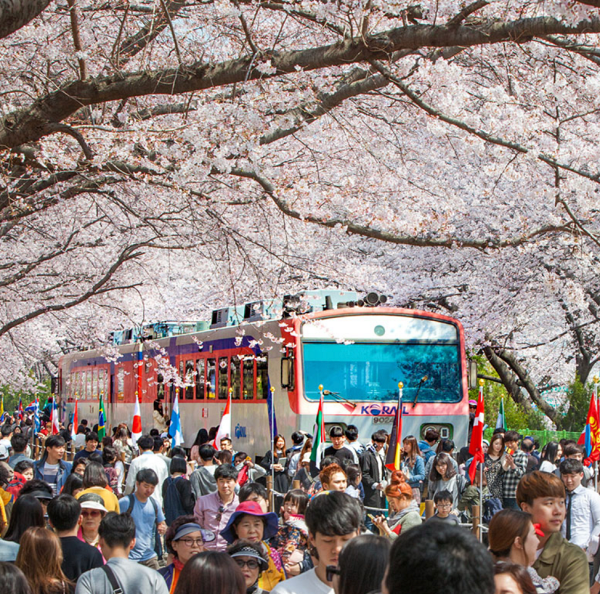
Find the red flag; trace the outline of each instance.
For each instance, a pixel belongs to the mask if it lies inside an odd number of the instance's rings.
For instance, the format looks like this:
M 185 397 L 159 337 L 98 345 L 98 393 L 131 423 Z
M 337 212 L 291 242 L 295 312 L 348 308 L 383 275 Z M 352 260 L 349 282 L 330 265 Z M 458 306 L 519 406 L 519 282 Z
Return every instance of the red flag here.
M 60 429 L 59 422 L 59 417 L 58 410 L 56 404 L 56 399 L 53 399 L 52 408 L 51 420 L 52 424 L 52 435 L 58 434 Z
M 586 426 L 578 441 L 578 444 L 584 445 L 586 449 L 586 458 L 583 463 L 588 466 L 600 459 L 600 424 L 599 413 L 596 401 L 596 396 L 592 395 L 586 421 Z
M 137 441 L 142 435 L 142 423 L 141 418 L 140 405 L 138 397 L 138 393 L 136 391 L 135 398 L 134 413 L 132 427 L 131 429 L 132 439 L 135 444 Z
M 75 398 L 74 413 L 72 423 L 71 435 L 73 441 L 74 439 L 75 441 L 77 432 L 78 426 L 78 405 L 77 394 L 75 394 Z
M 224 410 L 222 418 L 213 445 L 214 449 L 220 450 L 220 440 L 225 437 L 231 438 L 231 416 L 230 412 L 231 402 L 231 391 L 230 391 L 226 406 Z
M 484 463 L 483 444 L 484 410 L 483 385 L 480 385 L 479 395 L 476 410 L 474 423 L 471 436 L 471 440 L 469 448 L 469 452 L 473 457 L 469 466 L 469 476 L 472 484 L 474 483 L 475 475 L 478 463 Z

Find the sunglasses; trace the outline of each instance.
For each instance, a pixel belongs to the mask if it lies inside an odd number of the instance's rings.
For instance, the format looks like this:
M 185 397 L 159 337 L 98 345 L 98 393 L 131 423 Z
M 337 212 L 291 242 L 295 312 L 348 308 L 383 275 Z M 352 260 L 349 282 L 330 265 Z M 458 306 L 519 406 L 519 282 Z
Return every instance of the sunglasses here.
M 224 506 L 222 505 L 221 505 L 218 510 L 218 512 L 216 516 L 216 521 L 219 522 L 221 521 L 223 513 L 225 510 Z
M 252 570 L 259 569 L 259 562 L 253 559 L 247 560 L 247 561 L 240 558 L 235 558 L 234 560 L 237 565 L 241 568 L 245 566 Z
M 340 575 L 341 571 L 339 566 L 327 566 L 326 569 L 326 580 L 330 583 L 333 579 L 334 575 Z

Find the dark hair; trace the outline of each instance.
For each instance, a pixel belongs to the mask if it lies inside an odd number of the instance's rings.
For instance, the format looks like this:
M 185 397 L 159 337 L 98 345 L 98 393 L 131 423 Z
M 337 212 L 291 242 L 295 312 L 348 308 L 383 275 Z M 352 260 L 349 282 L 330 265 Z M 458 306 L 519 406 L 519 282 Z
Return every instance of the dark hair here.
M 429 479 L 432 481 L 438 481 L 444 478 L 451 478 L 457 474 L 453 464 L 450 456 L 446 453 L 438 453 L 435 457 L 432 464 Z M 446 463 L 446 472 L 444 477 L 437 471 L 437 463 Z
M 215 469 L 214 476 L 216 482 L 219 478 L 230 479 L 237 481 L 238 473 L 234 467 L 229 464 L 222 464 Z
M 521 450 L 526 453 L 530 453 L 533 449 L 534 448 L 534 444 L 532 440 L 527 438 L 522 440 L 521 445 Z
M 583 454 L 583 446 L 575 444 L 568 444 L 564 446 L 563 451 L 563 455 L 566 457 L 572 456 L 578 454 Z
M 176 473 L 180 473 L 185 474 L 187 471 L 187 464 L 185 458 L 178 456 L 172 458 L 170 465 L 170 474 Z
M 168 551 L 173 557 L 177 558 L 177 552 L 173 549 L 172 544 L 174 538 L 177 532 L 182 525 L 189 523 L 198 523 L 194 515 L 184 515 L 175 519 L 171 524 L 167 530 L 165 534 L 165 544 Z
M 60 447 L 64 446 L 66 442 L 62 436 L 57 434 L 58 435 L 50 435 L 47 437 L 44 445 L 46 450 L 52 447 Z
M 28 439 L 21 434 L 14 434 L 11 439 L 11 445 L 15 453 L 20 453 L 24 452 L 27 447 L 28 443 Z
M 335 464 L 339 466 L 339 460 L 337 457 L 333 456 L 325 456 L 321 461 L 321 471 L 322 471 L 328 466 Z
M 303 490 L 299 489 L 292 489 L 286 493 L 283 502 L 284 504 L 289 501 L 297 506 L 299 515 L 304 515 L 309 501 L 309 497 Z
M 442 490 L 437 492 L 436 492 L 434 496 L 434 503 L 438 503 L 444 501 L 453 503 L 453 496 L 451 492 L 447 490 Z
M 175 594 L 246 594 L 245 581 L 239 567 L 227 553 L 212 551 L 205 551 L 194 556 L 187 562 L 182 570 L 175 590 Z
M 214 455 L 215 459 L 219 460 L 220 464 L 223 465 L 231 465 L 232 463 L 233 455 L 231 451 L 229 450 L 220 450 Z
M 491 557 L 483 545 L 468 531 L 461 527 L 439 522 L 426 522 L 407 531 L 403 531 L 393 543 L 390 554 L 390 562 L 385 583 L 388 591 L 394 594 L 431 594 L 431 592 L 443 592 L 447 594 L 494 594 L 495 590 L 492 561 Z
M 379 430 L 374 432 L 371 436 L 371 440 L 375 442 L 382 443 L 386 443 L 388 434 L 385 430 L 381 429 Z
M 570 474 L 579 474 L 584 472 L 584 468 L 582 462 L 578 460 L 574 459 L 566 459 L 560 463 L 560 471 L 561 475 Z
M 85 469 L 83 477 L 83 483 L 84 489 L 92 487 L 99 487 L 106 488 L 108 484 L 106 473 L 103 466 L 96 462 L 90 462 Z
M 180 446 L 175 446 L 170 449 L 169 454 L 169 458 L 173 458 L 177 456 L 182 457 L 187 460 L 187 456 L 184 448 Z
M 503 560 L 501 561 L 497 561 L 494 565 L 494 575 L 505 574 L 509 574 L 517 584 L 522 594 L 536 594 L 537 590 L 527 569 L 521 565 L 508 561 Z
M 112 447 L 113 445 L 113 439 L 112 437 L 107 435 L 108 436 L 103 437 L 101 441 L 103 451 L 106 447 Z
M 326 536 L 343 536 L 360 530 L 363 512 L 360 504 L 356 499 L 345 493 L 337 491 L 328 491 L 313 497 L 306 509 L 305 521 L 309 531 L 313 536 L 318 532 Z
M 75 473 L 71 473 L 67 478 L 64 485 L 62 490 L 62 494 L 73 495 L 74 491 L 79 489 L 83 489 L 83 478 L 79 474 Z
M 358 428 L 354 425 L 348 425 L 345 431 L 345 435 L 348 440 L 352 442 L 357 440 L 358 438 L 359 433 Z
M 523 476 L 518 483 L 516 494 L 517 502 L 520 507 L 523 502 L 532 505 L 535 498 L 550 497 L 554 497 L 565 498 L 565 488 L 562 480 L 552 473 L 534 471 Z
M 204 461 L 208 461 L 213 459 L 217 451 L 212 445 L 205 443 L 199 447 L 199 457 Z
M 164 445 L 163 439 L 159 436 L 155 436 L 153 439 L 153 451 L 155 452 L 159 452 L 160 450 Z
M 52 488 L 49 484 L 44 481 L 40 479 L 33 479 L 26 482 L 19 493 L 19 498 L 24 495 L 26 495 L 36 491 L 41 491 L 46 493 L 52 498 L 54 494 Z
M 518 432 L 514 431 L 508 431 L 504 433 L 504 442 L 511 442 L 515 441 L 517 442 L 520 440 L 521 436 Z
M 72 464 L 71 473 L 74 474 L 75 470 L 78 466 L 83 465 L 85 470 L 89 462 L 88 458 L 82 457 L 81 457 L 76 460 L 74 460 Z
M 546 444 L 544 452 L 541 457 L 541 461 L 548 461 L 555 465 L 558 454 L 558 443 L 550 441 Z
M 361 475 L 361 470 L 359 465 L 358 465 L 351 462 L 343 466 L 345 470 L 349 484 L 356 486 L 358 480 Z
M 332 438 L 336 437 L 334 438 L 342 437 L 344 436 L 344 432 L 342 428 L 339 426 L 335 425 L 330 428 L 329 435 Z
M 149 436 L 153 438 L 153 439 L 160 436 L 159 430 L 155 428 L 154 428 L 150 430 Z
M 8 436 L 9 435 L 13 432 L 13 427 L 9 424 L 4 424 L 0 429 L 0 434 L 4 437 Z
M 99 529 L 99 535 L 106 543 L 110 547 L 120 546 L 126 549 L 135 537 L 136 531 L 135 523 L 132 517 L 126 513 L 118 514 L 115 512 L 110 512 L 105 515 L 100 524 Z
M 339 554 L 339 561 L 340 573 L 338 594 L 365 594 L 379 589 L 387 566 L 389 553 L 391 546 L 390 539 L 369 534 L 356 537 L 347 543 Z
M 101 452 L 97 450 L 93 451 L 95 452 L 91 452 L 87 459 L 88 460 L 88 464 L 92 463 L 92 462 L 100 464 L 102 467 L 103 463 L 103 457 Z
M 509 509 L 505 509 L 496 513 L 492 518 L 489 524 L 489 529 L 488 536 L 490 553 L 494 556 L 495 559 L 508 558 L 512 547 L 517 537 L 519 537 L 524 545 L 528 535 L 532 521 L 530 514 L 519 510 Z M 536 560 L 528 559 L 529 564 Z
M 250 548 L 257 552 L 264 560 L 265 556 L 265 553 L 262 549 L 262 544 L 243 539 L 237 539 L 234 543 L 227 547 L 227 554 L 231 556 L 243 549 L 247 549 Z M 263 572 L 263 568 L 259 561 L 259 566 L 258 573 L 259 577 Z
M 138 483 L 146 483 L 150 485 L 154 485 L 154 486 L 158 485 L 158 477 L 155 471 L 149 468 L 145 468 L 147 469 L 142 469 L 137 472 L 135 481 Z
M 194 443 L 191 445 L 196 446 L 201 446 L 207 443 L 209 439 L 208 433 L 206 429 L 205 428 L 201 428 L 197 433 Z
M 98 434 L 92 431 L 88 433 L 87 433 L 85 438 L 85 442 L 87 443 L 91 441 L 95 441 L 99 442 L 99 438 Z
M 304 440 L 304 435 L 301 433 L 296 431 L 292 433 L 291 438 L 292 442 L 296 445 L 298 445 L 302 444 Z
M 452 440 L 448 439 L 442 439 L 438 445 L 437 452 L 435 453 L 445 453 L 449 454 L 453 451 L 455 447 L 455 444 Z
M 14 470 L 14 471 L 19 473 L 22 474 L 24 472 L 29 469 L 33 469 L 34 467 L 32 462 L 28 460 L 21 460 L 15 465 Z
M 236 464 L 236 459 L 238 464 L 243 461 L 248 457 L 247 453 L 243 451 L 237 451 L 233 457 L 233 463 Z
M 228 442 L 232 443 L 232 439 L 228 436 L 227 435 L 220 438 L 219 443 L 222 443 L 224 441 L 230 441 Z
M 426 431 L 424 436 L 424 440 L 428 442 L 437 442 L 440 437 L 440 433 L 435 429 L 431 428 Z
M 8 562 L 0 562 L 0 589 L 3 594 L 33 594 L 31 588 L 27 579 L 23 573 L 14 563 Z
M 502 433 L 496 433 L 494 434 L 493 434 L 490 440 L 490 445 L 488 451 L 493 451 L 492 445 L 493 445 L 495 441 L 500 441 L 502 446 L 500 449 L 499 453 L 500 457 L 503 454 L 505 446 L 504 445 L 504 437 Z
M 61 532 L 71 530 L 76 526 L 81 513 L 81 507 L 79 503 L 73 496 L 66 494 L 62 494 L 49 502 L 47 508 L 48 517 L 55 530 Z
M 32 495 L 25 494 L 21 494 L 15 502 L 12 511 L 9 525 L 3 540 L 19 543 L 22 535 L 29 527 L 45 527 L 44 514 L 41 503 Z
M 246 482 L 240 489 L 238 495 L 240 504 L 245 501 L 252 495 L 255 494 L 261 497 L 266 500 L 268 499 L 267 489 L 261 484 L 253 482 L 254 483 L 250 483 Z
M 3 488 L 7 486 L 11 478 L 11 476 L 10 467 L 9 467 L 5 465 L 0 465 L 0 487 Z
M 154 441 L 153 437 L 146 435 L 144 435 L 138 439 L 137 444 L 140 450 L 145 450 L 143 451 L 152 450 L 154 446 Z
M 106 465 L 114 463 L 118 457 L 117 449 L 112 446 L 104 446 L 102 454 L 103 460 L 103 464 Z

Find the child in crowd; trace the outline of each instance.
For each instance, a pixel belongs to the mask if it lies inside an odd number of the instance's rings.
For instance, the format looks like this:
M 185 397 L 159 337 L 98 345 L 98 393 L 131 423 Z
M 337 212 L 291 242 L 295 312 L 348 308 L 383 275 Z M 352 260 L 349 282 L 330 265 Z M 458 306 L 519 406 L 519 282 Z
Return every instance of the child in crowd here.
M 286 493 L 281 510 L 281 517 L 279 529 L 277 534 L 273 540 L 273 545 L 280 554 L 285 566 L 286 572 L 289 572 L 294 565 L 300 565 L 304 558 L 304 553 L 308 544 L 308 530 L 304 518 L 305 511 L 309 500 L 309 496 L 300 489 L 295 489 Z
M 358 499 L 362 502 L 365 495 L 362 483 L 362 474 L 360 468 L 357 464 L 350 463 L 350 464 L 345 465 L 345 470 L 347 475 L 348 485 L 346 491 L 349 495 Z
M 452 493 L 445 491 L 439 491 L 435 494 L 434 499 L 436 510 L 436 514 L 429 519 L 431 520 L 442 521 L 447 524 L 459 524 L 456 512 L 453 508 L 453 500 Z

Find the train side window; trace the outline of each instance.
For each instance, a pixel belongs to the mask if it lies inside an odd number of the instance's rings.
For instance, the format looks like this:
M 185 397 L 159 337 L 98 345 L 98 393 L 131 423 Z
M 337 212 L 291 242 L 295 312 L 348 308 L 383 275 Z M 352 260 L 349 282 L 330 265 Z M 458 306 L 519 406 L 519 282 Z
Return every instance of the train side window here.
M 232 400 L 240 400 L 241 382 L 241 364 L 239 359 L 236 355 L 231 360 L 231 376 Z
M 254 358 L 251 356 L 249 356 L 244 359 L 243 366 L 243 396 L 244 400 L 254 400 Z
M 218 398 L 221 400 L 226 400 L 228 396 L 228 357 L 220 357 L 219 360 L 219 373 L 218 378 L 219 390 L 219 394 Z
M 256 362 L 256 395 L 257 399 L 262 400 L 267 399 L 269 387 L 268 384 L 268 361 L 266 355 L 257 357 Z
M 214 358 L 209 358 L 211 359 L 207 359 L 207 395 L 208 399 L 215 399 L 216 395 L 216 363 Z
M 185 400 L 193 400 L 194 396 L 194 366 L 193 361 L 189 360 L 185 362 Z
M 196 362 L 196 399 L 204 400 L 205 396 L 205 359 L 198 359 Z

